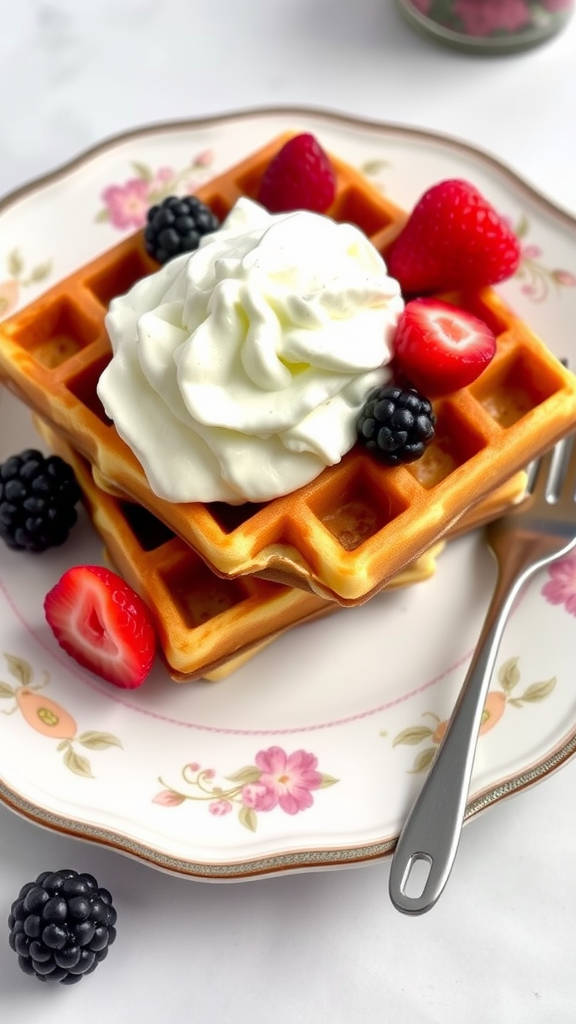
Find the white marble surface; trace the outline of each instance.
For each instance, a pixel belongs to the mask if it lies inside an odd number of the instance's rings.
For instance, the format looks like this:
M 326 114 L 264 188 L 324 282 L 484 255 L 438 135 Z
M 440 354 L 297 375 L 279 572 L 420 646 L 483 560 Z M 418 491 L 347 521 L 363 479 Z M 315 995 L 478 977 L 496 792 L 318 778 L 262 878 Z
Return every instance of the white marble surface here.
M 205 885 L 164 875 L 110 851 L 43 831 L 0 806 L 0 917 L 4 918 L 21 884 L 45 868 L 70 865 L 92 872 L 113 891 L 119 912 L 119 940 L 105 963 L 78 987 L 49 990 L 21 974 L 5 939 L 0 940 L 0 1017 L 7 1024 L 23 1024 L 36 1016 L 46 1024 L 179 1021 L 332 1024 L 390 1021 L 396 1024 L 536 1024 L 564 1024 L 574 1018 L 573 917 L 576 912 L 576 830 L 573 792 L 576 762 L 540 786 L 494 809 L 466 828 L 452 879 L 437 908 L 420 919 L 398 916 L 387 899 L 387 863 L 352 870 L 289 876 L 239 885 Z M 94 0 L 29 0 L 24 4 L 0 0 L 0 195 L 53 168 L 104 137 L 141 124 L 255 107 L 309 105 L 433 129 L 464 138 L 495 154 L 563 206 L 576 212 L 576 139 L 573 106 L 576 89 L 576 21 L 551 44 L 523 55 L 486 59 L 466 57 L 437 48 L 415 35 L 385 0 L 197 0 Z

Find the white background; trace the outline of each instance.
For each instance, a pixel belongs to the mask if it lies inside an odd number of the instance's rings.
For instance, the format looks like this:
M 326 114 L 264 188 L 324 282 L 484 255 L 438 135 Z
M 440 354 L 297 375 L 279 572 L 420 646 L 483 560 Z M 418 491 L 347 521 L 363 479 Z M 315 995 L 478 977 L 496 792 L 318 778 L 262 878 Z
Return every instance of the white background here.
M 387 896 L 388 864 L 236 884 L 212 885 L 170 877 L 108 850 L 42 831 L 0 806 L 0 917 L 4 920 L 21 885 L 44 869 L 71 866 L 94 873 L 113 892 L 119 913 L 119 938 L 104 965 L 78 986 L 48 988 L 21 974 L 0 926 L 0 1018 L 3 1024 L 25 1024 L 36 1017 L 42 1024 L 148 1022 L 351 1024 L 356 1021 L 398 1024 L 569 1024 L 576 1016 L 573 921 L 576 910 L 576 830 L 574 804 L 575 762 L 540 786 L 493 809 L 466 828 L 451 882 L 437 907 L 426 916 L 408 920 L 392 909 Z M 576 20 L 555 41 L 523 55 L 482 58 L 451 53 L 415 35 L 386 0 L 92 0 L 0 0 L 0 195 L 51 169 L 111 134 L 143 124 L 263 106 L 310 106 L 431 129 L 460 137 L 496 155 L 562 206 L 576 212 Z

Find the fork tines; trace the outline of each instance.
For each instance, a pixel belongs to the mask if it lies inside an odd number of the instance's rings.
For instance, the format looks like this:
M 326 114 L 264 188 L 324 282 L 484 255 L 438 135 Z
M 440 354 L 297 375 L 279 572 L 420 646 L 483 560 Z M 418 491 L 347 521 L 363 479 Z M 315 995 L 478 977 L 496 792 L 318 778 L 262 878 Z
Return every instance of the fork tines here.
M 533 460 L 527 468 L 527 494 L 534 495 L 536 491 L 543 492 L 544 500 L 551 504 L 556 503 L 569 480 L 570 475 L 574 478 L 576 473 L 576 433 L 572 433 L 561 439 L 550 449 L 538 458 Z M 576 496 L 576 479 L 573 480 L 572 496 Z

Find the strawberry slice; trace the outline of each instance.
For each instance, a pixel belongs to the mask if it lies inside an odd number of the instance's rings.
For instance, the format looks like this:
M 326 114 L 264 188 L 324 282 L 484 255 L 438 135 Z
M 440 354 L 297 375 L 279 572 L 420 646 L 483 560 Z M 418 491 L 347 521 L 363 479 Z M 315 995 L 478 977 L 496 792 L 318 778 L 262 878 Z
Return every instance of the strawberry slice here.
M 399 319 L 395 336 L 395 356 L 399 369 L 416 388 L 429 397 L 448 393 L 468 385 L 474 381 L 490 362 L 496 352 L 496 339 L 488 325 L 478 318 L 445 302 L 430 298 L 418 298 L 407 303 Z
M 478 288 L 495 284 L 512 275 L 518 267 L 521 255 L 519 241 L 507 223 L 473 185 L 462 179 L 448 179 L 437 184 L 424 193 L 416 205 L 405 226 L 392 245 L 387 257 L 387 264 L 390 274 L 398 280 L 404 293 L 413 295 L 466 287 Z
M 290 139 L 279 151 L 271 161 L 262 178 L 259 191 L 258 200 L 271 213 L 287 212 L 301 210 L 324 213 L 335 199 L 335 176 L 331 161 L 314 136 L 308 133 L 302 133 Z
M 120 576 L 106 568 L 95 565 L 80 565 L 68 569 L 45 597 L 44 606 L 46 618 L 60 646 L 82 666 L 89 669 L 120 688 L 133 689 L 141 685 L 150 671 L 156 653 L 156 638 L 149 611 L 143 601 Z

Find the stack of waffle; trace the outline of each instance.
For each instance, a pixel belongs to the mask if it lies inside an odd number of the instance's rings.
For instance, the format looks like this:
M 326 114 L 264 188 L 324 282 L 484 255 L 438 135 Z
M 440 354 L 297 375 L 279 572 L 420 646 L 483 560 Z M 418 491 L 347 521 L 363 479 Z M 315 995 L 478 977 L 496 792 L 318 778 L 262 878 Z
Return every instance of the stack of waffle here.
M 222 676 L 288 627 L 344 605 L 360 604 L 382 589 L 427 578 L 434 570 L 438 542 L 496 517 L 524 494 L 526 464 L 570 430 L 576 417 L 576 381 L 491 289 L 438 296 L 485 320 L 497 336 L 497 355 L 475 383 L 435 402 L 437 426 L 435 439 L 418 462 L 389 469 L 356 446 L 336 465 L 299 490 L 261 505 L 173 504 L 154 495 L 139 462 L 107 418 L 95 391 L 99 376 L 112 355 L 104 321 L 109 301 L 158 266 L 145 252 L 142 234 L 138 232 L 60 283 L 35 302 L 0 325 L 0 376 L 33 411 L 46 442 L 75 465 L 90 513 L 113 562 L 151 607 L 169 673 L 175 680 Z M 406 221 L 406 214 L 383 197 L 349 166 L 332 157 L 337 179 L 336 198 L 327 215 L 357 224 L 384 255 Z M 242 194 L 256 199 L 261 175 L 285 138 L 277 139 L 197 192 L 222 219 Z

